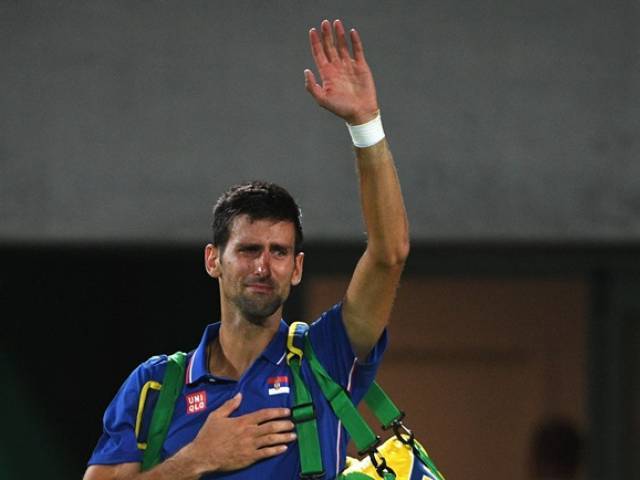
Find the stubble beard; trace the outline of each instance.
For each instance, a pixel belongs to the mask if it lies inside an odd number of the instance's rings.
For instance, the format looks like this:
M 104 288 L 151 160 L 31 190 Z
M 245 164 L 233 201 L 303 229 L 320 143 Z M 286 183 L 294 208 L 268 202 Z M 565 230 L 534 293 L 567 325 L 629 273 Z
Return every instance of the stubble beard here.
M 244 317 L 251 323 L 257 326 L 264 326 L 266 323 L 268 318 L 276 312 L 283 304 L 285 300 L 279 295 L 275 295 L 269 298 L 261 299 L 252 298 L 247 295 L 240 295 L 233 299 L 233 301 L 237 308 L 242 312 Z

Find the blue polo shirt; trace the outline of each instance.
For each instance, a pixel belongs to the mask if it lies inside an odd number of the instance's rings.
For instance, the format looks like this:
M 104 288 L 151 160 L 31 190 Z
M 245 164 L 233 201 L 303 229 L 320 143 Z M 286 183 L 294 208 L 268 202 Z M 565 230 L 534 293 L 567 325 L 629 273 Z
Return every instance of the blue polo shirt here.
M 267 347 L 238 381 L 211 375 L 207 369 L 206 346 L 219 334 L 220 322 L 207 326 L 198 347 L 189 353 L 182 393 L 178 400 L 162 453 L 163 458 L 167 458 L 193 440 L 210 412 L 216 409 L 240 391 L 243 395 L 242 403 L 232 416 L 241 415 L 265 408 L 278 407 L 291 408 L 293 400 L 293 380 L 285 359 L 288 325 L 282 320 L 278 330 Z M 144 423 L 138 415 L 141 390 L 152 391 L 147 387 L 154 382 L 162 382 L 167 360 L 167 355 L 154 356 L 137 367 L 121 387 L 104 414 L 102 434 L 88 464 L 114 464 L 143 461 Z M 349 391 L 354 402 L 360 401 L 373 381 L 386 343 L 386 331 L 365 361 L 357 361 L 346 333 L 342 319 L 342 304 L 337 304 L 312 324 L 309 331 L 310 339 L 318 358 L 333 379 Z M 302 374 L 314 400 L 326 479 L 333 479 L 344 467 L 348 435 L 324 398 L 306 362 L 303 362 Z M 259 478 L 298 479 L 300 470 L 298 443 L 293 441 L 285 453 L 258 462 L 241 470 L 206 475 L 202 478 L 254 479 Z M 136 435 L 136 421 L 139 425 Z

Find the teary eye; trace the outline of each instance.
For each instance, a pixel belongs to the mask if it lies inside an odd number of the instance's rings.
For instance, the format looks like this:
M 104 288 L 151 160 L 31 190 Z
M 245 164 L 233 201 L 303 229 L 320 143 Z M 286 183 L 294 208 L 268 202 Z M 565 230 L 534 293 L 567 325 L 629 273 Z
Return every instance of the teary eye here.
M 258 245 L 243 245 L 239 247 L 239 251 L 242 253 L 259 253 L 261 249 L 262 248 Z
M 289 249 L 285 247 L 275 247 L 271 249 L 273 250 L 272 251 L 276 257 L 285 257 L 288 255 L 289 251 Z

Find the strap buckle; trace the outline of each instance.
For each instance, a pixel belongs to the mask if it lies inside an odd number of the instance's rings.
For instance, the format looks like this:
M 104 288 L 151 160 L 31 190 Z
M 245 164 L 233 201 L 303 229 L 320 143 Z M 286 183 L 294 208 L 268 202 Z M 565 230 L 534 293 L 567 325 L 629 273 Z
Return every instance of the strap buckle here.
M 369 456 L 372 464 L 378 474 L 381 478 L 385 478 L 385 473 L 391 474 L 395 479 L 396 473 L 392 468 L 388 466 L 385 458 L 378 452 L 376 447 L 369 452 Z M 379 458 L 379 460 L 376 458 L 376 454 Z
M 300 480 L 321 480 L 325 478 L 325 471 L 323 470 L 319 472 L 305 473 L 301 473 L 300 476 Z
M 400 414 L 390 422 L 389 421 L 386 425 L 384 424 L 382 425 L 382 429 L 386 431 L 390 428 L 395 429 L 395 425 L 399 423 L 401 424 L 406 415 L 404 411 L 400 411 Z
M 316 419 L 316 414 L 314 405 L 312 402 L 308 402 L 292 406 L 290 409 L 291 411 L 291 421 L 295 424 L 301 423 L 312 420 Z M 324 474 L 324 471 L 321 473 Z
M 293 322 L 289 328 L 287 339 L 287 348 L 288 352 L 287 359 L 288 364 L 292 358 L 297 356 L 298 358 L 302 359 L 304 352 L 304 341 L 305 335 L 309 328 L 308 324 L 301 322 Z
M 376 435 L 375 440 L 374 442 L 366 447 L 362 450 L 357 452 L 358 456 L 373 455 L 371 454 L 377 453 L 377 447 L 381 444 L 381 440 L 379 436 Z
M 392 425 L 393 430 L 396 437 L 399 441 L 406 445 L 413 447 L 415 440 L 415 435 L 412 430 L 405 426 L 401 420 L 395 420 Z

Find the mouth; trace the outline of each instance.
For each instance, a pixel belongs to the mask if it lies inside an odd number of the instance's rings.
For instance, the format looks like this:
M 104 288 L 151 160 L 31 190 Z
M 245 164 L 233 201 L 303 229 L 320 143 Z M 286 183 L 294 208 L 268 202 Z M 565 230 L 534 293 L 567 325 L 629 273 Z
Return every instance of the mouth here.
M 274 288 L 271 284 L 261 283 L 251 283 L 246 285 L 247 289 L 248 289 L 255 292 L 264 294 L 273 292 Z

